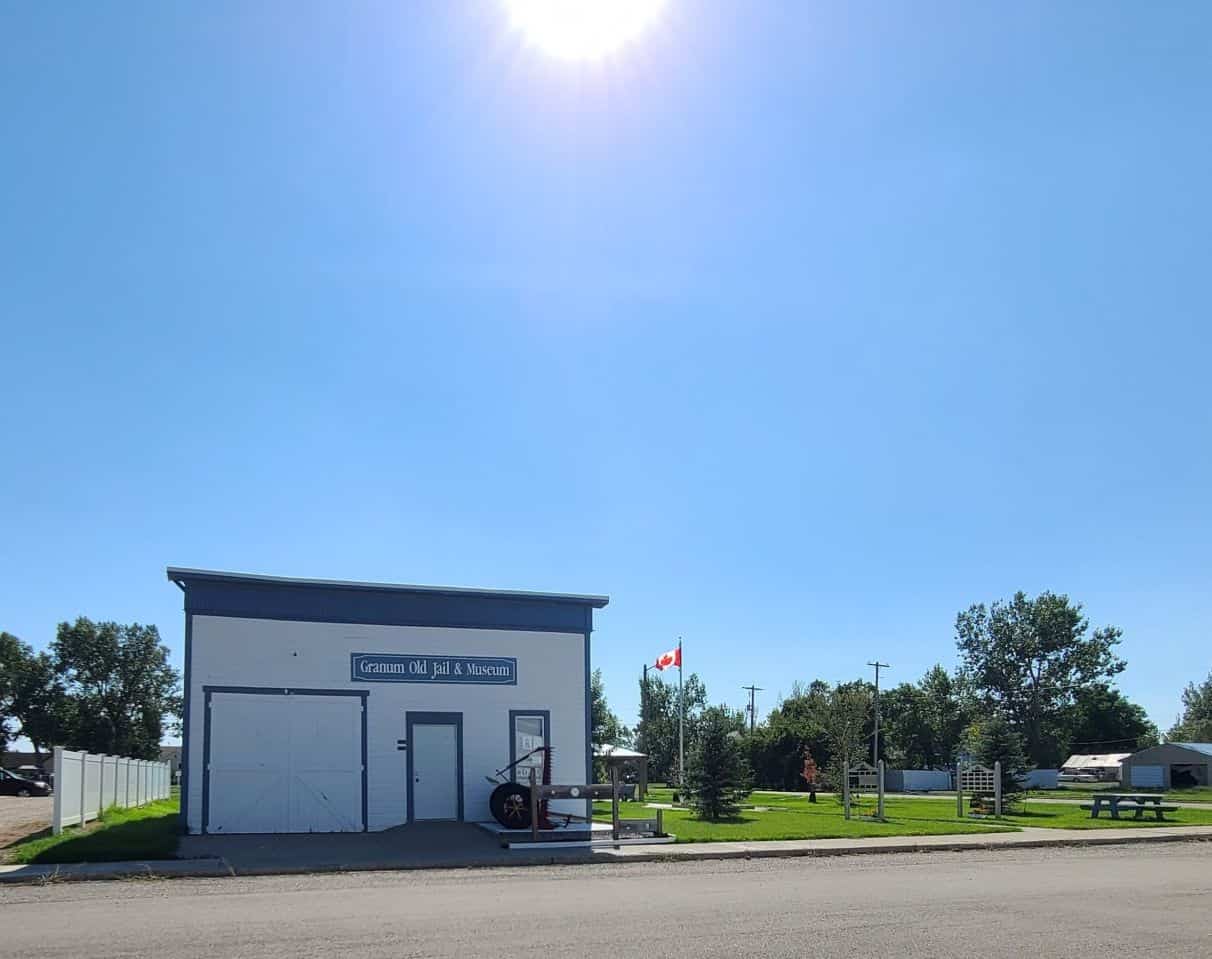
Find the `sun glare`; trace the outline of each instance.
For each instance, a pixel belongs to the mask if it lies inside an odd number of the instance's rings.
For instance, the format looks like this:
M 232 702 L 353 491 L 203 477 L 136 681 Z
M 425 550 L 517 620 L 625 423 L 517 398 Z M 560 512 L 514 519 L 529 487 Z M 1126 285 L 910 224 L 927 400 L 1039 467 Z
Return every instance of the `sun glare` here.
M 571 60 L 592 60 L 609 56 L 636 39 L 656 20 L 665 4 L 665 0 L 504 0 L 513 23 L 525 36 L 528 41 L 553 56 Z

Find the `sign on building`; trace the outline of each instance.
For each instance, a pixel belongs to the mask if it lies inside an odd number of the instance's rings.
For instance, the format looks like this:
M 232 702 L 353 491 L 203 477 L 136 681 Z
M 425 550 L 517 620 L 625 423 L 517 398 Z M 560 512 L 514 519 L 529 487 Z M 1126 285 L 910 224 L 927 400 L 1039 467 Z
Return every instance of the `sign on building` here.
M 351 677 L 352 681 L 406 683 L 513 685 L 517 685 L 517 659 L 509 657 L 440 656 L 420 654 L 395 654 L 351 653 Z

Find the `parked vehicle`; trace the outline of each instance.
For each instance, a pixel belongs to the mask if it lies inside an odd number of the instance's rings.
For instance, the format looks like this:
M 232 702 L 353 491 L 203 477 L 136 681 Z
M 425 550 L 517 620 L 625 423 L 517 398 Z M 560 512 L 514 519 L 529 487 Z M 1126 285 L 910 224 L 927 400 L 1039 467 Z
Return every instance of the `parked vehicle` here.
M 1099 776 L 1093 773 L 1085 772 L 1066 772 L 1062 771 L 1057 778 L 1060 783 L 1097 783 L 1102 781 Z
M 33 765 L 22 765 L 8 770 L 17 776 L 35 782 L 45 782 L 53 788 L 53 778 L 50 772 Z
M 0 795 L 5 795 L 22 797 L 49 796 L 52 790 L 47 781 L 28 779 L 6 770 L 0 769 Z

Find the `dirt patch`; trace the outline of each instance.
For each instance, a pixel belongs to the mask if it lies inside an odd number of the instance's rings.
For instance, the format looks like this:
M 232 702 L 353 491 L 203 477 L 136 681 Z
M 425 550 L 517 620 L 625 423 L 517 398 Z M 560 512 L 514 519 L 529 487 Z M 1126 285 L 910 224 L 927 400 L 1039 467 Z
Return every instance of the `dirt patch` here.
M 19 797 L 0 797 L 0 858 L 4 848 L 29 835 L 49 827 L 53 805 L 53 798 L 47 797 L 17 798 Z

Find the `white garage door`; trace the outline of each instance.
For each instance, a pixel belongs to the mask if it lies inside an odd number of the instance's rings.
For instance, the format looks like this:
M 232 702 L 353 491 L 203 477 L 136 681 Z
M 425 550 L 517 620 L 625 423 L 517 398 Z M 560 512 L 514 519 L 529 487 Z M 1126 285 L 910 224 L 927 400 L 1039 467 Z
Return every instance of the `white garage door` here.
M 210 694 L 208 796 L 205 832 L 215 833 L 345 832 L 362 830 L 362 698 L 353 696 L 216 692 Z
M 1159 788 L 1163 786 L 1163 767 L 1159 765 L 1130 765 L 1131 787 L 1146 787 Z

